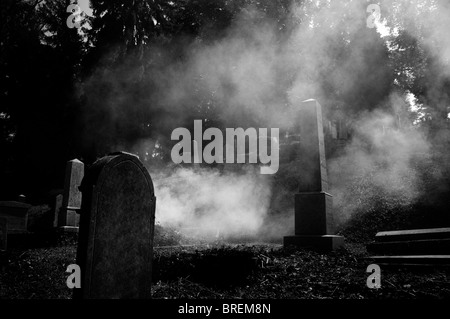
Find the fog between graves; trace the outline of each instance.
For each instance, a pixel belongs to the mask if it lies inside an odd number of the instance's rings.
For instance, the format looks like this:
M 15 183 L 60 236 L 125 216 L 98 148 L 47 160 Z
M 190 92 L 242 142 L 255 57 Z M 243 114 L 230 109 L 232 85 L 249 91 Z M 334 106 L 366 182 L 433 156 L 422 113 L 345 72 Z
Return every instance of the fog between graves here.
M 228 237 L 255 236 L 261 239 L 279 238 L 279 235 L 293 230 L 293 208 L 282 211 L 275 216 L 271 215 L 271 211 L 284 209 L 276 202 L 271 201 L 273 195 L 279 190 L 273 188 L 274 184 L 273 175 L 261 175 L 258 167 L 247 166 L 237 171 L 205 167 L 201 168 L 192 166 L 158 171 L 150 169 L 155 185 L 155 193 L 158 198 L 156 214 L 157 222 L 186 231 L 191 234 L 215 240 L 218 235 Z M 369 209 L 373 203 L 370 194 L 357 194 L 350 192 L 347 186 L 352 184 L 355 178 L 364 177 L 369 184 L 370 189 L 380 189 L 394 197 L 401 198 L 401 205 L 410 205 L 419 199 L 421 194 L 419 173 L 413 165 L 414 161 L 427 159 L 428 155 L 429 145 L 423 135 L 416 131 L 391 131 L 388 136 L 379 128 L 387 127 L 396 120 L 387 114 L 370 114 L 359 122 L 358 130 L 342 155 L 328 160 L 330 184 L 330 192 L 333 196 L 336 218 L 338 225 L 348 220 L 357 208 L 355 205 L 356 198 L 367 200 L 358 203 L 360 209 Z M 348 198 L 355 194 L 355 199 Z M 287 169 L 282 166 L 280 170 Z
M 260 12 L 250 8 L 239 15 L 224 37 L 216 41 L 204 43 L 193 40 L 183 48 L 184 59 L 173 58 L 169 51 L 156 45 L 147 59 L 156 62 L 148 80 L 157 93 L 148 98 L 152 107 L 161 110 L 160 116 L 154 119 L 151 125 L 167 128 L 179 127 L 178 123 L 194 118 L 199 109 L 213 113 L 224 127 L 278 127 L 282 130 L 293 125 L 290 108 L 309 98 L 316 98 L 325 108 L 333 104 L 320 84 L 320 70 L 332 70 L 327 79 L 332 85 L 349 94 L 361 94 L 355 88 L 365 75 L 373 74 L 379 67 L 374 60 L 364 60 L 364 53 L 372 48 L 376 39 L 361 37 L 357 45 L 353 44 L 352 53 L 337 64 L 332 58 L 333 40 L 343 33 L 352 34 L 364 33 L 367 9 L 356 1 L 344 4 L 332 1 L 331 7 L 324 6 L 316 11 L 312 23 L 327 25 L 345 14 L 352 23 L 314 30 L 306 23 L 298 24 L 285 39 L 277 38 L 273 23 Z M 195 229 L 205 236 L 256 234 L 270 237 L 292 228 L 293 209 L 271 206 L 270 201 L 275 192 L 273 181 L 250 167 L 238 172 L 220 170 L 212 167 L 169 167 L 165 169 L 152 166 L 153 156 L 158 151 L 156 146 L 169 139 L 171 130 L 162 130 L 151 138 L 135 141 L 131 145 L 119 142 L 110 145 L 111 151 L 121 149 L 139 154 L 154 179 L 157 201 L 156 220 L 162 224 L 183 229 Z M 356 208 L 370 207 L 372 203 L 368 195 L 379 189 L 394 196 L 401 194 L 401 205 L 413 204 L 421 195 L 419 173 L 412 163 L 417 160 L 428 160 L 431 141 L 413 127 L 401 130 L 392 129 L 397 121 L 392 111 L 411 106 L 403 94 L 393 90 L 388 98 L 372 106 L 372 111 L 359 114 L 346 114 L 354 129 L 350 143 L 341 153 L 328 161 L 330 182 L 339 221 L 343 223 L 351 217 Z M 450 47 L 446 30 L 450 16 L 448 8 L 434 15 L 416 15 L 411 8 L 403 17 L 412 22 L 433 25 L 433 32 L 417 39 L 430 48 L 442 63 L 442 77 L 450 74 L 448 59 Z M 119 102 L 127 99 L 130 94 L 129 86 L 121 80 L 143 76 L 141 70 L 127 67 L 125 72 L 120 68 L 107 73 L 108 81 L 114 83 L 116 88 L 106 104 L 113 121 L 122 121 Z M 348 185 L 363 176 L 368 180 L 371 192 L 350 196 Z M 101 69 L 90 78 L 93 85 L 104 76 Z M 151 107 L 142 91 L 143 100 L 137 107 Z M 439 100 L 441 92 L 437 89 L 430 99 Z M 376 80 L 370 90 L 377 90 L 381 84 Z M 293 13 L 311 7 L 293 7 Z M 271 211 L 278 211 L 277 216 L 267 219 Z M 174 46 L 184 42 L 174 39 Z

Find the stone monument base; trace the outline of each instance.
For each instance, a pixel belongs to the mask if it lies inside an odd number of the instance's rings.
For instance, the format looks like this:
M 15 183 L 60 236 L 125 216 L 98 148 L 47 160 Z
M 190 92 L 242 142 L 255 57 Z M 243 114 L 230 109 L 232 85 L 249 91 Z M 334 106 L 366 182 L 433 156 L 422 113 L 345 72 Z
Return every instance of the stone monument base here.
M 58 218 L 60 227 L 61 226 L 79 227 L 80 216 L 75 210 L 67 209 L 61 209 L 60 211 L 60 215 Z
M 58 228 L 60 229 L 59 230 L 63 232 L 70 233 L 78 233 L 79 231 L 79 227 L 71 226 L 62 226 Z
M 323 252 L 336 250 L 343 245 L 344 241 L 344 237 L 336 235 L 296 235 L 292 236 L 285 236 L 283 241 L 284 247 L 293 246 L 297 248 L 308 248 L 314 250 Z
M 332 207 L 333 206 L 332 199 L 332 195 L 325 192 L 304 192 L 295 194 L 295 235 L 301 235 L 334 234 Z

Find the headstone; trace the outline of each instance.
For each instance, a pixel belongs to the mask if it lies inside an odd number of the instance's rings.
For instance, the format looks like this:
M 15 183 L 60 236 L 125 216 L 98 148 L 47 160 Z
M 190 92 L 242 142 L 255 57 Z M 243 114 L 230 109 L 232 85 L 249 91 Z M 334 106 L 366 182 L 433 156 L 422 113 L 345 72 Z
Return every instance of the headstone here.
M 348 130 L 347 126 L 343 120 L 341 119 L 342 120 L 338 120 L 338 129 L 337 138 L 340 139 L 344 139 L 344 140 L 348 139 Z
M 7 248 L 7 222 L 6 218 L 0 218 L 0 250 L 4 250 L 4 252 Z
M 77 256 L 77 263 L 81 269 L 81 288 L 75 290 L 74 297 L 86 299 L 151 298 L 151 283 L 155 206 L 155 200 L 153 184 L 148 172 L 139 160 L 137 156 L 125 153 L 114 153 L 96 161 L 88 170 L 80 188 L 83 195 Z
M 335 122 L 328 121 L 329 131 L 332 139 L 337 139 L 338 137 L 338 135 L 337 126 Z
M 62 208 L 58 219 L 59 226 L 69 230 L 79 226 L 79 214 L 77 213 L 81 206 L 81 193 L 78 188 L 81 184 L 84 174 L 84 164 L 80 161 L 76 159 L 67 162 L 66 169 Z
M 298 111 L 299 131 L 299 140 L 297 158 L 296 160 L 300 174 L 299 182 L 299 193 L 295 194 L 295 235 L 284 237 L 284 246 L 308 247 L 317 250 L 326 251 L 333 250 L 339 247 L 343 244 L 343 237 L 334 235 L 334 226 L 332 208 L 332 197 L 328 192 L 328 183 L 326 166 L 325 149 L 323 131 L 323 124 L 321 106 L 316 100 L 308 100 L 303 102 Z
M 8 233 L 23 233 L 27 232 L 28 218 L 28 211 L 32 205 L 15 201 L 2 201 L 0 204 L 0 218 L 6 218 L 8 225 Z
M 61 194 L 59 194 L 55 196 L 54 209 L 54 218 L 53 225 L 54 227 L 58 227 L 58 222 L 59 216 L 61 212 L 63 201 L 63 195 Z

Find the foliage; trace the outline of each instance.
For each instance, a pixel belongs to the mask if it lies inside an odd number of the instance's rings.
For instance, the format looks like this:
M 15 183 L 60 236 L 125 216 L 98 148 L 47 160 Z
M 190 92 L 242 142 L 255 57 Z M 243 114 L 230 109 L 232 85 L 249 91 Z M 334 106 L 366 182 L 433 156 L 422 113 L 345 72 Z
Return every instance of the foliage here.
M 72 126 L 76 107 L 72 100 L 73 89 L 77 66 L 80 62 L 82 46 L 76 31 L 67 29 L 64 22 L 67 14 L 60 1 L 46 1 L 44 5 L 39 1 L 6 0 L 1 2 L 0 7 L 2 18 L 0 34 L 1 39 L 0 58 L 1 73 L 0 116 L 0 128 L 5 134 L 0 141 L 2 148 L 0 159 L 2 165 L 0 193 L 2 197 L 10 198 L 18 193 L 25 193 L 32 201 L 45 195 L 44 185 L 61 177 L 64 173 L 64 159 L 72 157 L 74 151 L 73 138 L 75 134 Z
M 448 213 L 448 205 L 447 196 L 450 185 L 448 178 L 443 178 L 448 171 L 448 165 L 442 165 L 439 151 L 432 155 L 416 159 L 411 165 L 411 173 L 403 178 L 399 183 L 403 188 L 393 192 L 374 183 L 373 172 L 367 171 L 355 176 L 353 180 L 346 183 L 345 196 L 335 207 L 336 211 L 335 216 L 341 216 L 339 233 L 345 236 L 348 241 L 360 243 L 372 242 L 376 233 L 381 231 L 446 227 L 450 226 L 450 217 Z M 418 173 L 416 179 L 411 178 Z M 415 189 L 414 193 L 407 189 Z
M 379 106 L 389 107 L 389 103 L 384 103 L 393 89 L 402 93 L 412 92 L 417 98 L 425 114 L 422 119 L 422 126 L 429 128 L 430 136 L 440 135 L 442 126 L 448 127 L 448 99 L 445 94 L 448 90 L 449 80 L 442 76 L 435 56 L 420 41 L 429 30 L 422 26 L 412 33 L 404 20 L 404 1 L 396 0 L 392 10 L 382 11 L 389 26 L 398 28 L 398 35 L 393 33 L 386 39 L 381 39 L 375 30 L 364 27 L 366 15 L 365 3 L 361 1 L 361 15 L 353 19 L 340 13 L 343 7 L 354 5 L 352 1 L 342 1 L 337 5 L 327 1 L 249 0 L 216 1 L 112 0 L 91 0 L 95 18 L 89 18 L 81 30 L 67 28 L 65 21 L 67 17 L 66 7 L 69 1 L 50 0 L 46 1 L 5 0 L 1 2 L 0 91 L 0 196 L 7 199 L 24 192 L 32 202 L 41 202 L 50 188 L 61 188 L 66 160 L 78 158 L 89 164 L 112 148 L 131 149 L 137 142 L 146 140 L 150 155 L 144 155 L 153 161 L 169 159 L 171 130 L 176 126 L 192 123 L 192 118 L 205 118 L 216 127 L 222 127 L 221 118 L 215 110 L 225 107 L 215 98 L 213 90 L 205 92 L 200 77 L 193 79 L 192 89 L 199 92 L 193 101 L 187 101 L 176 107 L 158 102 L 158 88 L 164 80 L 158 77 L 161 68 L 172 63 L 175 68 L 188 58 L 190 50 L 197 45 L 218 42 L 229 34 L 229 30 L 241 12 L 255 8 L 259 11 L 255 18 L 275 24 L 277 42 L 281 43 L 292 35 L 298 25 L 313 23 L 318 33 L 333 34 L 334 28 L 344 28 L 341 36 L 332 37 L 326 50 L 331 62 L 309 71 L 305 64 L 301 73 L 305 80 L 314 79 L 324 93 L 322 105 L 341 105 L 337 108 L 351 118 Z M 336 71 L 340 65 L 352 65 L 360 60 L 366 67 L 354 67 L 358 80 L 349 88 L 344 81 L 332 81 L 343 76 Z M 324 6 L 332 11 L 331 17 L 319 23 L 313 19 Z M 279 78 L 280 88 L 288 85 L 292 79 L 289 70 Z M 178 122 L 180 115 L 190 114 L 183 123 Z M 417 120 L 418 114 L 410 114 L 409 123 Z M 292 2 L 300 9 L 292 11 Z
M 202 246 L 156 249 L 154 253 L 154 272 L 152 290 L 152 299 L 224 299 L 380 299 L 435 299 L 448 298 L 450 293 L 448 282 L 449 273 L 447 268 L 383 268 L 381 285 L 381 289 L 368 289 L 366 285 L 367 275 L 366 270 L 368 263 L 364 249 L 356 245 L 347 245 L 344 249 L 328 254 L 323 254 L 304 250 L 294 251 L 273 246 L 237 246 L 224 245 L 213 247 Z M 66 287 L 66 267 L 75 261 L 75 245 L 56 248 L 43 248 L 24 251 L 15 251 L 6 256 L 0 256 L 0 299 L 41 299 L 45 298 L 60 299 L 68 299 L 72 297 L 72 291 Z
M 23 251 L 19 250 L 10 251 L 7 255 L 1 256 L 0 265 L 2 267 L 0 273 L 0 299 L 64 299 L 71 298 L 71 290 L 67 288 L 66 283 L 67 276 L 66 269 L 69 264 L 75 263 L 75 246 L 61 246 L 63 247 L 41 248 Z

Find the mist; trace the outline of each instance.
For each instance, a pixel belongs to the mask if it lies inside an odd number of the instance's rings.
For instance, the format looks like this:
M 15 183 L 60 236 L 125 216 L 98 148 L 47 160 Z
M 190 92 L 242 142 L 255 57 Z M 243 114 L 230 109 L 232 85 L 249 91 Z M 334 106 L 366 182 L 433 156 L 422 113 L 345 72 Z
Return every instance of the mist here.
M 215 169 L 176 168 L 169 172 L 152 174 L 157 200 L 156 210 L 157 214 L 157 221 L 164 225 L 178 229 L 183 235 L 206 240 L 229 239 L 244 237 L 254 237 L 260 228 L 269 207 L 270 197 L 270 180 L 264 175 L 259 174 L 259 170 L 249 165 L 243 171 L 237 172 L 231 171 L 221 172 Z
M 422 183 L 420 179 L 417 162 L 430 160 L 430 145 L 423 133 L 411 127 L 400 129 L 398 125 L 398 119 L 390 114 L 379 111 L 375 111 L 364 116 L 356 123 L 352 138 L 340 155 L 331 159 L 328 163 L 332 187 L 330 191 L 334 198 L 334 203 L 337 208 L 336 222 L 341 223 L 345 222 L 357 211 L 368 211 L 374 207 L 378 199 L 376 194 L 396 199 L 396 205 L 407 206 L 415 203 L 423 195 L 421 187 Z
M 414 161 L 427 158 L 431 143 L 424 134 L 412 126 L 400 129 L 399 122 L 403 110 L 411 110 L 404 94 L 393 91 L 394 76 L 387 66 L 379 64 L 385 52 L 379 48 L 384 39 L 374 30 L 369 30 L 366 25 L 368 1 L 343 1 L 307 1 L 302 5 L 291 3 L 285 32 L 280 32 L 278 23 L 254 7 L 244 8 L 219 38 L 209 41 L 185 38 L 175 39 L 168 45 L 151 44 L 144 58 L 148 60 L 149 72 L 133 67 L 132 58 L 113 70 L 97 69 L 86 83 L 90 88 L 103 81 L 111 82 L 114 89 L 103 102 L 95 101 L 108 115 L 103 131 L 88 124 L 86 134 L 100 136 L 105 152 L 120 148 L 139 154 L 149 170 L 154 181 L 157 199 L 156 220 L 162 224 L 178 228 L 186 234 L 208 238 L 250 236 L 284 236 L 292 232 L 293 205 L 273 206 L 273 198 L 281 192 L 293 198 L 294 193 L 279 189 L 274 193 L 272 177 L 259 175 L 259 169 L 229 170 L 200 166 L 174 166 L 166 156 L 166 166 L 156 165 L 157 161 L 170 151 L 170 133 L 174 128 L 192 124 L 192 119 L 201 119 L 206 115 L 222 128 L 259 127 L 290 129 L 295 125 L 292 114 L 301 101 L 311 98 L 317 99 L 325 109 L 342 103 L 352 105 L 343 111 L 353 130 L 346 147 L 327 161 L 335 204 L 340 208 L 337 223 L 343 223 L 350 219 L 357 206 L 362 210 L 370 203 L 349 201 L 351 191 L 362 192 L 370 188 L 358 187 L 356 181 L 361 175 L 370 180 L 371 186 L 402 198 L 402 205 L 412 204 L 421 196 L 420 181 Z M 407 30 L 435 55 L 441 69 L 441 78 L 450 76 L 449 5 L 444 11 L 434 12 L 431 1 L 413 1 L 406 11 L 396 13 L 409 20 Z M 109 140 L 111 129 L 125 120 L 120 111 L 131 103 L 135 111 L 153 109 L 148 126 L 153 129 L 151 139 Z M 428 99 L 448 107 L 437 84 L 436 93 Z M 417 34 L 412 26 L 430 24 L 429 33 Z M 381 19 L 385 9 L 392 5 L 392 1 L 381 1 Z M 429 9 L 427 14 L 418 14 L 415 10 L 420 4 Z M 146 84 L 136 89 L 132 84 L 139 80 Z M 349 46 L 339 46 L 337 39 L 343 39 Z M 87 123 L 94 117 L 86 108 Z

